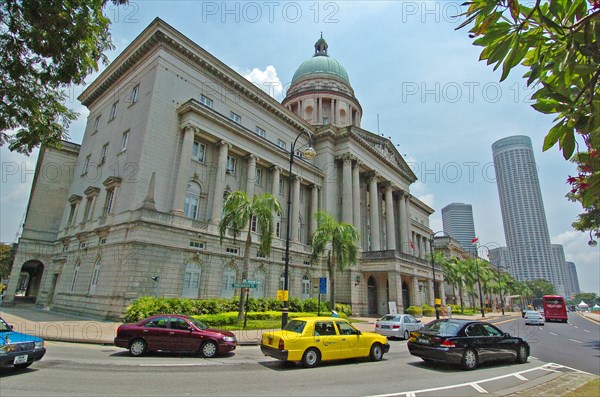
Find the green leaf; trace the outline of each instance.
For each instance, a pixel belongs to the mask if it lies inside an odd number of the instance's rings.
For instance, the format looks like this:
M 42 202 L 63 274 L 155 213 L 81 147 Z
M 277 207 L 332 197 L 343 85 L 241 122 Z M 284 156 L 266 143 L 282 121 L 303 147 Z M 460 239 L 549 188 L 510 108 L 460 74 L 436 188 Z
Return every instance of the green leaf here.
M 547 150 L 554 146 L 565 134 L 565 125 L 561 122 L 552 127 L 552 128 L 546 137 L 545 136 L 543 147 L 543 151 Z
M 572 157 L 575 147 L 574 129 L 567 126 L 565 126 L 566 131 L 565 131 L 563 136 L 560 140 L 560 144 L 563 152 L 563 157 L 566 161 Z

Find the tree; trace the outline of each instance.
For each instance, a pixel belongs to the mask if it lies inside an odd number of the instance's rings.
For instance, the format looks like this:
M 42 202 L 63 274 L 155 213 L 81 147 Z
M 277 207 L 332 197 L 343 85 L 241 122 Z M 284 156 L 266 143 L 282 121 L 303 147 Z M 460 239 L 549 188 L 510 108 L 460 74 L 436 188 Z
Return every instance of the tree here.
M 600 304 L 600 298 L 595 294 L 597 293 L 578 293 L 580 294 L 575 294 L 575 304 L 579 304 L 582 300 L 583 301 L 591 307 L 595 305 L 596 304 Z
M 537 279 L 533 280 L 527 281 L 524 283 L 530 288 L 532 297 L 537 298 L 541 298 L 545 295 L 552 295 L 556 294 L 556 290 L 554 285 L 547 280 L 543 279 Z
M 66 89 L 73 84 L 82 84 L 88 74 L 98 70 L 98 62 L 109 63 L 104 52 L 113 48 L 109 31 L 110 20 L 101 12 L 108 0 L 61 0 L 57 1 L 35 0 L 5 0 L 0 3 L 0 68 L 1 72 L 0 97 L 0 146 L 9 143 L 9 149 L 28 154 L 38 145 L 58 146 L 61 139 L 66 138 L 69 125 L 78 115 L 66 106 Z M 129 0 L 111 0 L 114 5 L 126 4 Z
M 543 147 L 544 152 L 558 143 L 564 158 L 577 164 L 579 174 L 566 179 L 572 189 L 566 196 L 571 200 L 580 202 L 584 210 L 572 226 L 579 231 L 595 231 L 596 237 L 600 237 L 600 43 L 600 0 L 538 0 L 530 7 L 518 0 L 472 0 L 462 4 L 470 6 L 464 14 L 466 19 L 457 29 L 473 24 L 470 37 L 475 38 L 474 45 L 484 47 L 479 60 L 486 60 L 488 65 L 494 64 L 494 71 L 502 65 L 501 81 L 505 80 L 513 68 L 520 64 L 526 68 L 527 86 L 536 87 L 533 108 L 542 113 L 555 115 L 555 123 L 546 136 Z
M 457 258 L 453 257 L 449 259 L 445 258 L 445 262 L 442 262 L 442 265 L 444 273 L 444 278 L 447 283 L 452 287 L 452 294 L 455 304 L 456 302 L 456 290 L 460 283 L 462 283 L 462 279 L 461 275 L 457 270 L 456 262 Z M 438 253 L 441 254 L 440 252 L 435 252 L 434 258 L 436 258 Z M 439 263 L 437 260 L 437 258 L 435 263 Z
M 10 275 L 11 270 L 14 259 L 14 253 L 13 248 L 11 244 L 4 244 L 0 243 L 0 281 L 6 278 Z
M 312 237 L 312 248 L 311 261 L 315 262 L 319 260 L 323 255 L 327 255 L 327 268 L 330 279 L 330 301 L 331 309 L 335 311 L 335 278 L 336 270 L 343 271 L 349 266 L 356 265 L 358 257 L 358 248 L 357 243 L 359 239 L 359 233 L 353 225 L 335 221 L 331 215 L 321 210 L 316 212 L 314 216 L 317 222 L 317 228 Z
M 252 224 L 255 220 L 257 227 L 256 231 L 260 232 L 260 238 L 258 252 L 263 255 L 269 255 L 271 249 L 273 233 L 273 213 L 280 214 L 281 210 L 280 204 L 272 194 L 264 194 L 254 197 L 251 202 L 246 193 L 240 191 L 236 191 L 229 194 L 225 201 L 223 209 L 223 215 L 219 225 L 220 244 L 228 230 L 233 236 L 235 241 L 240 232 L 245 230 L 247 234 L 245 242 L 244 251 L 242 273 L 242 280 L 248 279 L 249 269 L 249 260 L 252 243 Z M 239 304 L 238 321 L 242 320 L 247 291 L 242 287 Z

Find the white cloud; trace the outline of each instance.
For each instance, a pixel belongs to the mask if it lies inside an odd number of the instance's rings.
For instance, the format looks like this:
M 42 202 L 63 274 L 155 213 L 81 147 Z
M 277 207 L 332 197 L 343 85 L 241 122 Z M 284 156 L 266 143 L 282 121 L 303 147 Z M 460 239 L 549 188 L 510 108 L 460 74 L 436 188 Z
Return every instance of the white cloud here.
M 277 74 L 276 68 L 270 64 L 265 70 L 260 70 L 259 68 L 255 68 L 251 71 L 247 73 L 242 73 L 243 77 L 250 81 L 269 95 L 274 98 L 280 98 L 283 91 L 283 85 Z

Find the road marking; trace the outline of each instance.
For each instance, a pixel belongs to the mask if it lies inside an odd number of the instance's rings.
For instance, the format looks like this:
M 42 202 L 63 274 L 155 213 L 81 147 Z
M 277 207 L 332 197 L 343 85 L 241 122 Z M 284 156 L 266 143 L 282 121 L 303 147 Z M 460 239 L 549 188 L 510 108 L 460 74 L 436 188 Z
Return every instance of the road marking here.
M 548 332 L 552 335 L 557 336 L 557 334 L 552 332 Z
M 476 383 L 471 383 L 470 386 L 471 386 L 476 390 L 481 393 L 485 394 L 489 393 L 479 385 Z
M 582 344 L 583 342 L 576 340 L 572 339 L 568 339 L 571 341 Z
M 585 330 L 584 328 L 584 332 L 590 333 L 590 331 L 589 330 Z
M 541 370 L 552 372 L 562 372 L 550 368 L 552 367 L 557 368 L 566 368 L 584 374 L 589 374 L 589 373 L 572 368 L 553 363 L 549 363 L 536 367 L 530 369 L 508 374 L 477 381 L 477 383 L 464 383 L 439 387 L 435 388 L 417 390 L 405 392 L 401 392 L 385 394 L 375 395 L 369 397 L 385 397 L 414 396 L 419 393 L 427 393 L 458 388 L 466 386 L 479 387 L 484 391 L 481 393 L 488 393 L 478 384 L 482 383 L 494 381 L 511 377 L 534 371 Z
M 523 376 L 519 374 L 515 374 L 514 376 L 519 379 L 524 381 L 528 381 L 528 379 Z
M 578 326 L 573 326 L 576 328 L 578 328 Z

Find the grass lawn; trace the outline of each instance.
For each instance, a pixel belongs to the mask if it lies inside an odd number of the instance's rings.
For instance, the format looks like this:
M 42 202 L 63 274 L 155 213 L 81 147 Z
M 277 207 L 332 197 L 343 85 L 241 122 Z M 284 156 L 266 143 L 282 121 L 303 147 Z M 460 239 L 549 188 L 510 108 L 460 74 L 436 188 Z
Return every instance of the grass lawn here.
M 275 329 L 281 329 L 281 319 L 280 317 L 276 319 L 256 320 L 247 320 L 246 328 L 243 327 L 243 322 L 233 325 L 229 325 L 221 327 L 216 327 L 219 328 L 234 331 L 239 330 L 252 330 Z M 347 320 L 351 322 L 361 322 L 361 320 L 354 320 L 350 318 Z M 313 315 L 316 316 L 316 313 Z
M 600 378 L 589 382 L 575 390 L 565 395 L 565 397 L 597 397 L 600 393 Z

